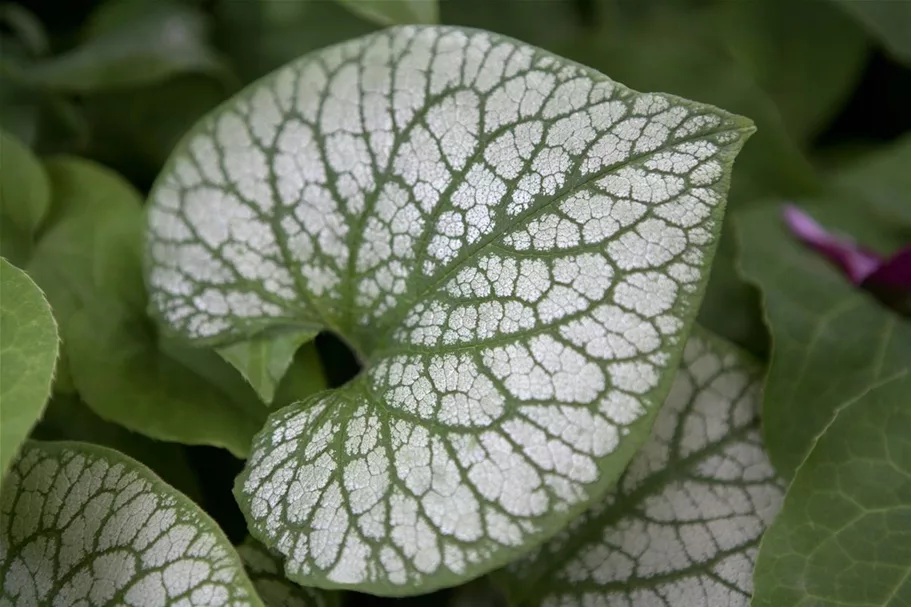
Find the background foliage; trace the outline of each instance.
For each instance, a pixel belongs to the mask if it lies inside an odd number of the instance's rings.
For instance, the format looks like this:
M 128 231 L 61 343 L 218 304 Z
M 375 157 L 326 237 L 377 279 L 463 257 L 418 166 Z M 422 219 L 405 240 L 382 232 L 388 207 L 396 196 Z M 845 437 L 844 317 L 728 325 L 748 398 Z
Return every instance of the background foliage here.
M 795 482 L 760 558 L 755 605 L 796 605 L 808 590 L 800 585 L 864 558 L 847 549 L 842 559 L 820 564 L 806 554 L 837 540 L 810 528 L 815 520 L 838 527 L 862 489 L 882 517 L 849 532 L 854 539 L 907 522 L 911 500 L 910 396 L 904 376 L 911 366 L 911 321 L 900 311 L 850 284 L 841 273 L 787 233 L 779 218 L 781 203 L 795 200 L 827 226 L 850 234 L 875 251 L 888 255 L 911 240 L 911 2 L 831 0 L 647 0 L 468 0 L 363 2 L 354 0 L 34 0 L 0 5 L 0 126 L 3 130 L 0 220 L 1 254 L 32 277 L 52 306 L 71 360 L 59 359 L 51 401 L 33 437 L 87 441 L 118 448 L 153 469 L 209 512 L 236 545 L 246 538 L 246 527 L 229 491 L 251 437 L 266 417 L 259 396 L 279 406 L 355 375 L 358 365 L 343 345 L 323 335 L 288 359 L 301 338 L 276 355 L 253 345 L 225 356 L 185 348 L 159 335 L 148 318 L 138 255 L 144 197 L 176 142 L 196 120 L 245 85 L 308 51 L 367 33 L 392 22 L 431 22 L 478 27 L 502 33 L 588 65 L 635 89 L 673 93 L 750 117 L 759 128 L 736 162 L 724 232 L 698 322 L 769 364 L 762 410 L 764 442 L 779 475 Z M 911 603 L 911 583 L 881 571 L 911 572 L 911 554 L 898 550 L 869 565 L 882 585 L 863 594 L 877 605 Z M 183 420 L 185 445 L 154 441 L 161 408 L 179 416 L 185 399 L 213 403 L 210 416 Z M 485 580 L 402 603 L 497 601 Z M 813 508 L 835 475 L 846 485 L 835 498 L 852 504 L 827 517 Z M 831 605 L 849 604 L 857 590 L 825 580 L 817 582 Z M 215 424 L 233 438 L 220 449 L 192 445 Z M 119 417 L 124 397 L 134 406 L 129 419 Z M 227 417 L 214 407 L 227 398 L 234 407 Z M 348 604 L 383 601 L 353 596 Z M 891 456 L 897 470 L 881 471 Z M 794 582 L 796 562 L 806 574 Z M 862 455 L 868 467 L 851 464 Z

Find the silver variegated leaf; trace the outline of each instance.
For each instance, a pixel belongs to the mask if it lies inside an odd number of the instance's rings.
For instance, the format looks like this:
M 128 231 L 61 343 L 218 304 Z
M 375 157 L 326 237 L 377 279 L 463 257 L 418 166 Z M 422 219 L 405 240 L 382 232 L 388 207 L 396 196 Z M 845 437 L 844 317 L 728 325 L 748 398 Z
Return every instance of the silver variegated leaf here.
M 198 343 L 225 344 L 274 327 L 332 331 L 350 344 L 366 367 L 353 383 L 276 412 L 258 437 L 235 491 L 255 537 L 285 557 L 286 574 L 303 585 L 353 588 L 379 594 L 414 594 L 461 582 L 505 563 L 557 531 L 612 484 L 646 436 L 654 411 L 666 394 L 714 252 L 732 161 L 752 129 L 750 122 L 714 108 L 666 95 L 637 93 L 589 69 L 511 39 L 478 30 L 411 26 L 390 29 L 307 55 L 253 85 L 203 120 L 178 148 L 150 196 L 148 278 L 157 315 L 169 330 Z
M 62 607 L 262 607 L 237 554 L 216 523 L 191 502 L 136 461 L 108 448 L 76 442 L 43 443 L 29 442 L 4 480 L 0 497 L 0 607 L 32 607 L 43 605 Z
M 595 607 L 748 607 L 752 591 L 753 569 L 761 536 L 779 509 L 785 492 L 762 446 L 757 420 L 761 390 L 761 369 L 747 355 L 701 330 L 694 330 L 687 343 L 682 362 L 666 402 L 655 420 L 650 439 L 632 461 L 614 491 L 538 550 L 494 575 L 515 604 L 572 607 L 580 605 Z

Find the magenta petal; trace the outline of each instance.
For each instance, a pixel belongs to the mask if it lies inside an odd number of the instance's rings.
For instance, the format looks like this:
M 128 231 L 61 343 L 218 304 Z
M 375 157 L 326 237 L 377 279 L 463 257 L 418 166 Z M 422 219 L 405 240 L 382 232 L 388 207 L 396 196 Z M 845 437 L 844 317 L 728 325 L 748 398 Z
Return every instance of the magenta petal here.
M 882 263 L 882 259 L 879 255 L 863 248 L 848 239 L 840 238 L 828 232 L 810 216 L 793 205 L 786 205 L 783 212 L 784 219 L 791 231 L 800 239 L 841 267 L 853 283 L 858 285 L 877 270 Z
M 865 283 L 870 285 L 903 288 L 911 291 L 911 246 L 907 246 L 893 255 L 885 261 L 873 272 L 866 278 Z

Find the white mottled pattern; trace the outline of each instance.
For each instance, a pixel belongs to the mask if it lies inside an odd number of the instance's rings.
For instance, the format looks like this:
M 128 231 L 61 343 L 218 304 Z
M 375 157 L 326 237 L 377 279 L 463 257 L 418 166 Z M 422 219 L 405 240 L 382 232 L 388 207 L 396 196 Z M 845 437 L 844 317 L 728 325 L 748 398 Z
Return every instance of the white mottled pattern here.
M 763 449 L 756 420 L 762 383 L 754 363 L 730 346 L 696 333 L 688 341 L 681 366 L 666 402 L 654 424 L 650 440 L 635 457 L 618 485 L 603 501 L 538 550 L 496 575 L 518 595 L 530 597 L 527 603 L 555 607 L 585 605 L 604 607 L 675 607 L 685 605 L 712 607 L 747 607 L 752 591 L 752 573 L 760 537 L 780 507 L 784 491 Z
M 520 43 L 485 32 L 445 27 L 396 27 L 307 56 L 261 82 L 203 121 L 157 184 L 151 198 L 148 257 L 153 307 L 170 328 L 194 340 L 223 340 L 286 321 L 337 331 L 359 352 L 367 367 L 357 381 L 336 392 L 276 413 L 258 437 L 237 491 L 255 537 L 284 556 L 288 575 L 305 584 L 354 587 L 379 594 L 427 591 L 481 574 L 519 554 L 523 544 L 551 535 L 573 511 L 616 479 L 632 452 L 618 447 L 645 439 L 634 427 L 662 400 L 662 377 L 672 372 L 717 238 L 731 164 L 751 126 L 720 110 L 668 96 L 636 93 L 595 72 Z
M 58 607 L 263 607 L 243 571 L 239 558 L 217 526 L 189 501 L 138 464 L 110 450 L 73 443 L 29 443 L 4 479 L 0 501 L 0 607 L 33 607 L 40 604 Z

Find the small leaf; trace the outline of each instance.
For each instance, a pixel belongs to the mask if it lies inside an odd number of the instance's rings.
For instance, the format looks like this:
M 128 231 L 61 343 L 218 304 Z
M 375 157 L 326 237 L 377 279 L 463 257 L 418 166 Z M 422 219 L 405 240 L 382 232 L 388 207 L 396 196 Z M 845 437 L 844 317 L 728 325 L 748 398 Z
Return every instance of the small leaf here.
M 911 374 L 906 373 L 872 389 L 844 406 L 828 426 L 796 473 L 780 513 L 762 541 L 756 566 L 754 607 L 794 607 L 807 605 L 887 607 L 911 604 L 911 438 Z
M 829 423 L 838 407 L 911 366 L 911 325 L 863 291 L 855 287 L 826 259 L 807 247 L 788 232 L 777 207 L 764 206 L 735 215 L 741 249 L 740 266 L 745 276 L 762 290 L 766 317 L 773 340 L 773 352 L 765 388 L 763 411 L 763 430 L 765 443 L 775 467 L 784 478 L 790 479 L 809 452 L 815 439 Z M 865 220 L 862 216 L 846 215 L 851 207 L 834 199 L 826 204 L 801 204 L 802 208 L 828 227 L 857 235 Z
M 348 587 L 383 595 L 416 594 L 459 583 L 506 563 L 556 531 L 613 483 L 646 436 L 653 415 L 666 393 L 699 299 L 718 234 L 731 163 L 753 126 L 745 119 L 672 96 L 636 93 L 589 69 L 511 39 L 484 32 L 446 27 L 398 27 L 311 54 L 261 80 L 203 120 L 175 152 L 150 195 L 147 270 L 153 308 L 167 330 L 194 343 L 219 345 L 284 326 L 333 331 L 355 350 L 365 368 L 351 383 L 274 413 L 259 435 L 235 490 L 254 537 L 282 555 L 289 578 L 309 587 Z
M 281 560 L 274 556 L 264 547 L 249 536 L 237 549 L 245 566 L 247 573 L 266 607 L 339 607 L 342 601 L 340 593 L 298 586 L 284 577 Z
M 833 0 L 849 14 L 855 18 L 867 31 L 877 39 L 890 54 L 907 65 L 911 65 L 911 3 L 900 0 L 895 1 L 871 0 Z
M 161 82 L 174 75 L 187 72 L 204 73 L 228 79 L 225 65 L 208 43 L 208 26 L 205 13 L 187 3 L 171 0 L 115 0 L 104 4 L 92 18 L 92 22 L 85 41 L 69 52 L 31 64 L 21 75 L 25 82 L 39 88 L 74 93 L 81 93 Z
M 24 272 L 12 265 L 5 258 L 0 258 L 0 365 L 0 479 L 4 475 L 19 449 L 42 414 L 49 396 L 58 348 L 57 328 L 48 303 L 38 286 Z
M 141 254 L 144 217 L 139 194 L 119 176 L 90 161 L 61 158 L 46 163 L 54 190 L 51 217 L 27 269 L 45 289 L 61 328 L 65 355 L 74 385 L 84 400 L 100 417 L 156 439 L 225 447 L 238 456 L 246 455 L 253 434 L 260 428 L 266 415 L 255 393 L 230 366 L 210 351 L 204 351 L 223 372 L 233 375 L 234 383 L 208 379 L 162 350 L 154 327 L 146 315 L 147 298 L 142 279 Z
M 17 264 L 24 264 L 30 255 L 33 239 L 48 211 L 50 200 L 50 189 L 47 175 L 40 162 L 26 146 L 13 136 L 0 129 L 0 254 Z
M 29 443 L 4 482 L 0 496 L 0 603 L 7 605 L 42 605 L 77 604 L 105 607 L 120 605 L 230 605 L 234 607 L 264 607 L 246 575 L 238 555 L 215 522 L 191 502 L 136 461 L 107 448 L 72 442 L 50 443 Z
M 249 340 L 235 343 L 218 349 L 219 354 L 240 372 L 266 404 L 271 404 L 275 394 L 275 390 L 291 364 L 295 354 L 301 345 L 310 341 L 316 336 L 316 332 L 310 331 L 282 333 L 277 336 L 261 335 Z
M 336 0 L 356 14 L 381 25 L 416 24 L 434 24 L 439 22 L 439 11 L 438 0 Z
M 761 370 L 753 360 L 730 345 L 696 329 L 690 337 L 671 391 L 653 426 L 651 438 L 633 460 L 615 490 L 542 548 L 493 575 L 508 591 L 515 605 L 615 605 L 627 607 L 646 607 L 661 605 L 746 607 L 752 591 L 751 575 L 760 537 L 780 506 L 784 492 L 763 449 L 757 420 L 761 391 Z

